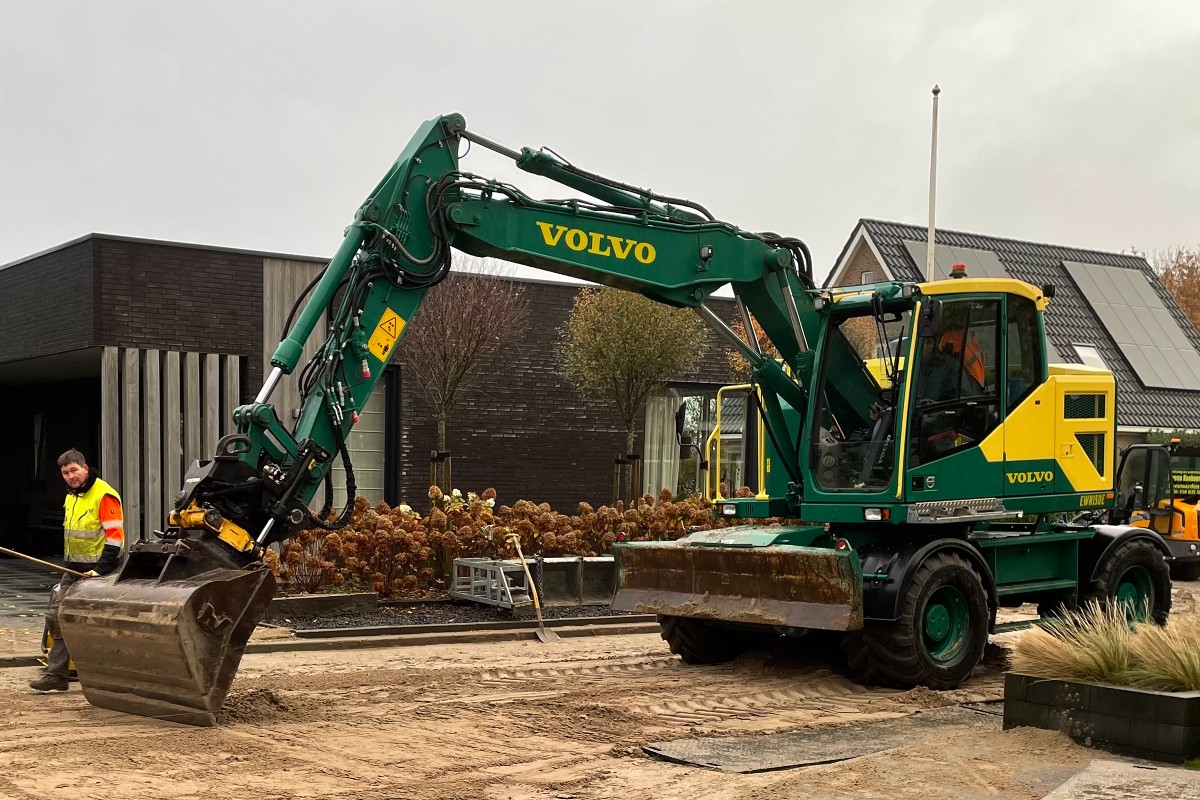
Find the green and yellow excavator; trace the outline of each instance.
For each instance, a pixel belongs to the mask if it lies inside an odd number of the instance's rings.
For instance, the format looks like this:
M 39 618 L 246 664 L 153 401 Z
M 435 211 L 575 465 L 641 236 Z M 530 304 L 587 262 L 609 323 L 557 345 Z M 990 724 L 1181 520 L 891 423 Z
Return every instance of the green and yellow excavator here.
M 711 663 L 735 657 L 750 631 L 799 636 L 810 630 L 840 631 L 848 667 L 865 679 L 942 688 L 958 686 L 980 661 L 999 605 L 1128 600 L 1131 612 L 1162 622 L 1170 609 L 1169 551 L 1156 531 L 1131 525 L 1054 525 L 1049 514 L 1114 504 L 1115 386 L 1108 371 L 1046 364 L 1043 316 L 1054 290 L 1004 278 L 888 283 L 842 289 L 817 288 L 807 247 L 795 237 L 743 229 L 718 219 L 701 205 L 592 174 L 545 150 L 511 150 L 467 129 L 463 116 L 451 114 L 426 121 L 357 211 L 342 242 L 271 359 L 272 370 L 254 401 L 235 409 L 236 433 L 221 439 L 211 460 L 194 464 L 156 541 L 135 542 L 119 574 L 75 583 L 61 605 L 60 620 L 87 699 L 98 706 L 196 725 L 213 725 L 250 636 L 276 589 L 263 549 L 307 527 L 338 528 L 349 514 L 330 519 L 330 469 L 341 459 L 351 508 L 356 488 L 345 440 L 424 295 L 448 275 L 453 250 L 514 262 L 639 293 L 667 305 L 692 308 L 749 361 L 772 465 L 756 496 L 721 500 L 715 511 L 746 524 L 663 542 L 619 543 L 615 608 L 658 614 L 669 647 L 690 663 Z M 458 161 L 470 142 L 581 195 L 565 200 L 536 200 L 514 186 L 464 171 Z M 755 319 L 780 358 L 763 355 L 763 341 L 741 339 L 705 301 L 723 286 L 731 286 L 748 332 Z M 295 373 L 304 399 L 299 417 L 289 428 L 269 401 L 280 380 Z M 328 336 L 317 354 L 302 365 L 302 345 L 329 314 Z M 768 516 L 804 520 L 804 524 L 764 527 Z M 322 486 L 327 491 L 324 513 L 309 510 Z M 883 342 L 886 365 L 867 368 Z

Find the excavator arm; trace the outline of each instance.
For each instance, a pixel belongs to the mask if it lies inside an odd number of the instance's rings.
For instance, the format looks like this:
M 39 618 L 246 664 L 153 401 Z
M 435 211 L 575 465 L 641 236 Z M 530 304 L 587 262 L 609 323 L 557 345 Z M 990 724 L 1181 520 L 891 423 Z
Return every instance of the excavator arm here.
M 453 114 L 426 121 L 355 214 L 341 245 L 317 281 L 271 360 L 272 370 L 255 400 L 234 410 L 237 432 L 222 438 L 212 459 L 193 465 L 158 541 L 135 543 L 122 570 L 114 576 L 77 583 L 61 607 L 61 624 L 89 701 L 96 705 L 195 724 L 213 724 L 249 638 L 275 591 L 274 577 L 262 562 L 265 547 L 310 527 L 337 529 L 348 522 L 356 490 L 345 441 L 427 291 L 447 276 L 453 250 L 513 262 L 636 292 L 671 306 L 694 308 L 750 361 L 768 429 L 776 441 L 798 441 L 794 409 L 804 409 L 813 366 L 809 343 L 820 334 L 808 251 L 799 240 L 765 233 L 751 233 L 716 219 L 701 206 L 591 174 L 544 150 L 513 151 L 468 131 L 461 116 Z M 568 200 L 535 200 L 515 187 L 460 170 L 459 153 L 467 144 L 495 151 L 528 172 L 548 178 L 587 196 Z M 704 302 L 725 284 L 731 284 L 744 314 L 754 316 L 787 366 L 763 355 L 756 343 L 741 340 Z M 269 397 L 286 375 L 297 375 L 303 399 L 299 417 L 290 429 L 282 423 Z M 839 381 L 829 402 L 862 407 L 850 399 L 874 387 L 860 361 L 847 367 L 859 380 Z M 331 519 L 331 471 L 337 458 L 345 465 L 348 500 L 338 519 Z M 801 484 L 800 458 L 795 447 L 779 447 L 779 456 L 795 487 Z M 301 366 L 303 345 L 318 327 L 329 331 L 317 354 Z M 324 486 L 326 507 L 314 515 L 308 507 Z

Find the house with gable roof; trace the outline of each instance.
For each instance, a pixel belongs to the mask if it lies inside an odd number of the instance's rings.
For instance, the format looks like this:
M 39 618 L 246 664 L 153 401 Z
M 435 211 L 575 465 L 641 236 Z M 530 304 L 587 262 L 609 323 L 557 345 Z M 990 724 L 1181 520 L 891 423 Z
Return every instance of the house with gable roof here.
M 935 230 L 935 275 L 925 276 L 929 230 L 923 226 L 861 218 L 849 237 L 825 283 L 826 287 L 847 286 L 890 280 L 924 281 L 948 278 L 952 264 L 963 263 L 971 277 L 1011 277 L 1039 286 L 1055 286 L 1054 297 L 1045 316 L 1050 363 L 1078 363 L 1104 367 L 1113 372 L 1117 383 L 1118 446 L 1122 448 L 1145 437 L 1151 430 L 1200 430 L 1200 336 L 1143 257 L 1046 244 L 951 230 Z

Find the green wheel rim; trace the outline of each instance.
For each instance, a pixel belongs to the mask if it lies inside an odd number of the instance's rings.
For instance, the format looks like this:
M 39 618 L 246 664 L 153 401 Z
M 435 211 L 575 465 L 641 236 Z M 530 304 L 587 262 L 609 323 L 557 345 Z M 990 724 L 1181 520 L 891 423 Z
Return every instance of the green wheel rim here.
M 1154 595 L 1153 582 L 1148 570 L 1141 566 L 1132 566 L 1121 575 L 1116 588 L 1115 597 L 1117 602 L 1125 607 L 1127 618 L 1138 621 L 1144 621 L 1150 618 Z
M 965 649 L 970 621 L 966 597 L 959 589 L 946 585 L 936 590 L 927 602 L 922 619 L 922 638 L 926 651 L 936 662 L 949 662 L 959 657 Z

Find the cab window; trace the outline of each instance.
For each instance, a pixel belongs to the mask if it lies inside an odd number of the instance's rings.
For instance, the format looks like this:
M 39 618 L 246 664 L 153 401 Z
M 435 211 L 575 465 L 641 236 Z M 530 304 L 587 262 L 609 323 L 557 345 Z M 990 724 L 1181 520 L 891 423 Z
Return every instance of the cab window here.
M 1008 295 L 1007 300 L 1007 324 L 1006 411 L 1010 411 L 1034 390 L 1043 380 L 1041 364 L 1042 358 L 1041 327 L 1036 304 L 1030 299 L 1016 295 Z
M 941 324 L 932 336 L 923 337 L 918 352 L 918 367 L 913 405 L 913 436 L 909 450 L 910 466 L 918 466 L 978 444 L 999 423 L 998 386 L 999 362 L 997 345 L 1000 320 L 1000 304 L 998 300 L 949 300 L 944 302 Z

